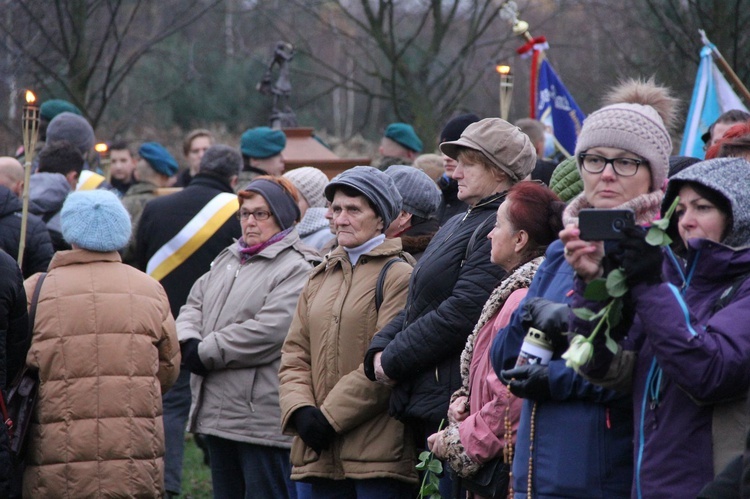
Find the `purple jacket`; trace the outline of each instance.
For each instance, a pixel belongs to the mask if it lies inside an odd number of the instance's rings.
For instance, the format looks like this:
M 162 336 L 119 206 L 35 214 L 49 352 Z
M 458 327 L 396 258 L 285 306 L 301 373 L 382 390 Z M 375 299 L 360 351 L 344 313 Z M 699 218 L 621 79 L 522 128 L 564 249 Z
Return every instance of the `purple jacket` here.
M 630 291 L 636 315 L 626 337 L 618 342 L 622 351 L 615 357 L 599 341 L 595 342 L 595 357 L 584 369 L 589 378 L 607 378 L 610 386 L 629 381 L 633 394 L 634 420 L 634 476 L 632 497 L 695 497 L 704 485 L 713 479 L 712 417 L 715 403 L 743 397 L 750 386 L 750 276 L 743 281 L 740 276 L 750 273 L 750 248 L 736 249 L 702 239 L 690 241 L 686 269 L 670 253 L 664 264 L 665 282 L 658 284 L 639 284 Z M 716 310 L 718 298 L 735 283 L 737 287 L 728 303 Z M 593 324 L 574 318 L 573 327 L 576 332 L 589 334 Z M 585 301 L 580 294 L 584 286 L 579 283 L 572 305 L 576 307 L 597 305 Z

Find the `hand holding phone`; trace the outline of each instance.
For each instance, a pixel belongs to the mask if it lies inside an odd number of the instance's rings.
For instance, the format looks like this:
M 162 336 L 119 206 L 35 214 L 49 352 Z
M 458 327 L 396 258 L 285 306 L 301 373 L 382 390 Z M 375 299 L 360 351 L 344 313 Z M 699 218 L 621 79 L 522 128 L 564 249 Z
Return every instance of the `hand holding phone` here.
M 628 209 L 582 209 L 579 214 L 579 224 L 580 236 L 581 240 L 594 241 L 619 240 L 625 237 L 623 230 L 626 228 L 635 226 L 635 215 L 633 211 Z

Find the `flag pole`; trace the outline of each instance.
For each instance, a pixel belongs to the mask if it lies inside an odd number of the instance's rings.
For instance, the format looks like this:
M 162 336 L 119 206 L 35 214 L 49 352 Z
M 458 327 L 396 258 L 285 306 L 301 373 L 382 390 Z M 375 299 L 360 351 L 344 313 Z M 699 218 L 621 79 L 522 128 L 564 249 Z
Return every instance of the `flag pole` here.
M 706 35 L 705 30 L 699 28 L 699 30 L 703 44 L 711 49 L 712 56 L 717 65 L 728 78 L 733 86 L 741 95 L 746 104 L 750 107 L 750 91 L 745 86 L 714 44 L 710 42 Z

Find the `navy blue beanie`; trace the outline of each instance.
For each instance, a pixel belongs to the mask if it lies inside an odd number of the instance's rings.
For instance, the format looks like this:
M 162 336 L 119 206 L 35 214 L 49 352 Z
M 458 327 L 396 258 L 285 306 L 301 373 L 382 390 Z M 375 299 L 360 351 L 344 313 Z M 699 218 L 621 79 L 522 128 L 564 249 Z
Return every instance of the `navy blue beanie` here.
M 272 214 L 276 219 L 281 229 L 286 230 L 300 220 L 301 214 L 298 205 L 292 196 L 278 184 L 270 180 L 260 178 L 253 180 L 242 190 L 247 191 L 255 192 L 261 195 L 266 201 Z
M 253 158 L 264 159 L 280 154 L 286 145 L 286 135 L 280 130 L 275 130 L 268 127 L 257 127 L 246 131 L 242 134 L 240 144 L 240 149 L 243 155 Z
M 141 145 L 138 152 L 139 156 L 143 159 L 157 172 L 166 176 L 170 177 L 177 173 L 178 165 L 176 161 L 166 148 L 155 142 L 146 142 Z

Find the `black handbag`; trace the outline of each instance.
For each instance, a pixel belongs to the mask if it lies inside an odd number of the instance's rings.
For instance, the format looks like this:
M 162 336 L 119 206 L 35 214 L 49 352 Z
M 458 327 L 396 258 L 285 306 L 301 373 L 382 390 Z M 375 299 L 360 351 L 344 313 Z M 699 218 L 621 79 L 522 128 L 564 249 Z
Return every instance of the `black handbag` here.
M 18 374 L 10 386 L 4 398 L 0 391 L 0 410 L 8 437 L 9 447 L 12 458 L 18 463 L 23 461 L 28 434 L 37 400 L 39 385 L 39 379 L 37 371 L 24 367 Z M 42 284 L 47 274 L 42 272 L 37 282 L 30 305 L 29 316 L 29 334 L 33 334 L 34 321 L 38 299 Z
M 504 462 L 504 457 L 500 456 L 485 463 L 475 474 L 470 477 L 460 477 L 461 485 L 466 490 L 487 498 L 503 498 L 507 497 L 509 484 L 510 468 L 510 464 Z

